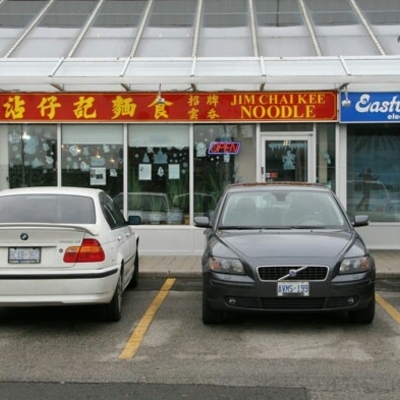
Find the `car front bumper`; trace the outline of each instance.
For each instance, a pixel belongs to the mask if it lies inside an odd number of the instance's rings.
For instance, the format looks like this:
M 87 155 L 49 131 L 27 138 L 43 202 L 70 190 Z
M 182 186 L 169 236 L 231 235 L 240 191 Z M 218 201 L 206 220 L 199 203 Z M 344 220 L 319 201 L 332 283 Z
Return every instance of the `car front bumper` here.
M 66 305 L 101 304 L 110 302 L 113 296 L 117 283 L 119 272 L 119 267 L 111 267 L 98 270 L 64 271 L 51 272 L 49 271 L 29 271 L 2 272 L 0 275 L 0 306 L 30 306 L 53 305 Z
M 373 274 L 369 273 L 347 276 L 340 276 L 337 280 L 318 282 L 309 281 L 309 295 L 291 295 L 278 296 L 277 289 L 277 282 L 267 281 L 260 281 L 256 282 L 246 276 L 232 276 L 208 272 L 203 274 L 203 289 L 206 297 L 212 308 L 224 311 L 232 311 L 283 312 L 287 311 L 300 312 L 349 311 L 366 308 L 374 298 L 375 286 Z

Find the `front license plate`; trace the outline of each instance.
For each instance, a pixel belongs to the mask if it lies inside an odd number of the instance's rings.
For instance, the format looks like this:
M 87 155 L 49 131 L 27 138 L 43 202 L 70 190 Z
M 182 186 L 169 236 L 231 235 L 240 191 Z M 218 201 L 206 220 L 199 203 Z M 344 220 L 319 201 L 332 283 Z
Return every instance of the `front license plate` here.
M 9 249 L 8 262 L 11 264 L 17 264 L 28 263 L 35 264 L 40 263 L 41 253 L 40 248 L 34 247 L 30 248 L 24 247 L 13 247 Z
M 277 295 L 280 296 L 292 296 L 290 295 L 299 296 L 309 296 L 309 282 L 278 282 L 277 285 Z

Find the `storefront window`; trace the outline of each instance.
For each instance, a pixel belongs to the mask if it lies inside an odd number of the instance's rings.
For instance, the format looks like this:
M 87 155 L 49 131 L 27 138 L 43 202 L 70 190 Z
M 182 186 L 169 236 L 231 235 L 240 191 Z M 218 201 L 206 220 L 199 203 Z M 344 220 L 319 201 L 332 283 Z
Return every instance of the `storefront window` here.
M 212 216 L 217 202 L 225 187 L 229 184 L 239 182 L 252 182 L 256 180 L 256 163 L 255 159 L 256 149 L 256 144 L 255 125 L 198 125 L 194 126 L 194 187 L 193 202 L 194 216 L 201 215 Z
M 335 176 L 335 161 L 336 157 L 335 144 L 335 124 L 329 124 L 321 123 L 316 125 L 317 127 L 317 151 L 316 155 L 317 177 L 317 181 L 328 186 L 335 191 L 336 187 Z
M 8 180 L 10 188 L 38 186 L 57 186 L 57 125 L 45 125 L 7 125 L 7 131 L 8 145 L 2 146 L 2 159 L 8 160 Z
M 399 156 L 400 148 L 400 133 L 397 125 L 377 124 L 354 124 L 347 127 L 348 142 L 347 149 L 347 210 L 350 215 L 359 214 L 369 214 L 371 222 L 387 222 L 400 221 L 400 160 Z
M 62 186 L 71 186 L 100 188 L 106 191 L 110 196 L 114 197 L 123 191 L 123 129 L 122 125 L 107 125 L 63 125 L 62 130 Z
M 180 224 L 189 223 L 188 207 L 189 189 L 189 127 L 185 125 L 171 125 L 129 125 L 128 130 L 128 192 L 126 196 L 128 216 L 133 215 L 140 215 L 143 224 Z M 120 195 L 119 203 L 122 210 L 124 196 Z

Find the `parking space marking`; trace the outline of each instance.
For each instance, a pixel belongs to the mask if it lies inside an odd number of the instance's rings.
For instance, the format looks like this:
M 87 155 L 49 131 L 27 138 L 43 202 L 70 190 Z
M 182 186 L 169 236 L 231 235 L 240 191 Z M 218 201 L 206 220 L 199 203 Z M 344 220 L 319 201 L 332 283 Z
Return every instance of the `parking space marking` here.
M 395 320 L 399 325 L 400 323 L 400 312 L 393 306 L 391 304 L 378 294 L 376 294 L 375 297 L 376 302 Z
M 158 310 L 163 303 L 167 296 L 170 290 L 175 282 L 175 278 L 168 278 L 163 285 L 159 291 L 157 295 L 137 325 L 123 350 L 119 355 L 119 359 L 129 359 L 134 357 L 140 345 Z

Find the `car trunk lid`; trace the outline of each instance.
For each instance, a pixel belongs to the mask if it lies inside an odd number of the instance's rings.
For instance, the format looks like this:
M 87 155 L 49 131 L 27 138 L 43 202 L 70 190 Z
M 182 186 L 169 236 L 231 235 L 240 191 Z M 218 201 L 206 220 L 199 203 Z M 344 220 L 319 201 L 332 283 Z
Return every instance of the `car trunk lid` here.
M 79 246 L 82 242 L 85 236 L 91 236 L 96 235 L 95 231 L 83 226 L 60 225 L 48 224 L 0 224 L 0 269 L 15 268 L 23 269 L 24 268 L 49 268 L 53 269 L 62 268 L 70 268 L 74 266 L 74 263 L 64 263 L 64 256 L 67 249 L 72 246 Z

